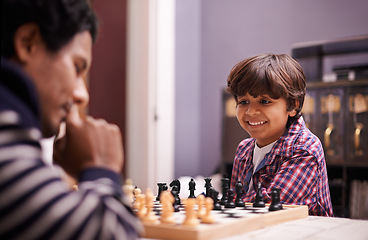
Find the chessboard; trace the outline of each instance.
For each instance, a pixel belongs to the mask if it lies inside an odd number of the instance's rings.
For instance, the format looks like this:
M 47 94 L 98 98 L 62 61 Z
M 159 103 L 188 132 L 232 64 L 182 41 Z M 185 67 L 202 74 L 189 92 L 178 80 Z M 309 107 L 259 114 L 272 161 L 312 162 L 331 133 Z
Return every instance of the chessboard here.
M 158 183 L 158 194 L 155 196 L 150 188 L 144 193 L 138 188 L 134 188 L 130 182 L 122 187 L 132 204 L 133 210 L 144 226 L 144 231 L 140 237 L 147 238 L 177 240 L 197 240 L 218 239 L 240 234 L 256 230 L 289 221 L 305 218 L 308 216 L 308 207 L 299 205 L 283 205 L 280 201 L 280 190 L 275 188 L 271 191 L 272 200 L 270 204 L 264 204 L 261 183 L 257 184 L 256 196 L 253 203 L 245 203 L 241 200 L 242 186 L 238 183 L 235 188 L 236 198 L 232 189 L 229 189 L 229 178 L 223 178 L 222 193 L 221 201 L 218 197 L 219 192 L 211 186 L 209 178 L 206 182 L 206 193 L 194 195 L 195 184 L 192 178 L 189 184 L 190 195 L 186 199 L 179 198 L 180 186 L 180 181 L 174 180 L 170 185 L 171 189 L 169 190 L 165 183 Z
M 143 222 L 144 230 L 142 237 L 147 238 L 161 239 L 178 240 L 185 240 L 189 239 L 193 240 L 218 239 L 240 234 L 255 230 L 290 221 L 305 218 L 308 216 L 308 207 L 299 205 L 283 205 L 283 209 L 276 211 L 268 211 L 269 205 L 268 203 L 264 208 L 254 208 L 252 203 L 246 203 L 246 207 L 224 208 L 218 211 L 212 210 L 211 212 L 214 218 L 214 223 L 208 224 L 201 223 L 195 226 L 187 226 L 182 224 L 186 215 L 185 208 L 181 206 L 178 212 L 174 212 L 175 224 L 159 223 L 147 223 Z M 157 201 L 154 202 L 154 211 L 159 219 L 161 212 L 161 204 Z

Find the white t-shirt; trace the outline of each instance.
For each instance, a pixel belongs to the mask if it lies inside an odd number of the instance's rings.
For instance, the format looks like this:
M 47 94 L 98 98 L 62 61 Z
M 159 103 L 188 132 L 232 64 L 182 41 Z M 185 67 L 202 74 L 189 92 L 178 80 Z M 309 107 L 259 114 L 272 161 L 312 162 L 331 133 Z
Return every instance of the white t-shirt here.
M 261 148 L 260 149 L 256 143 L 253 151 L 253 173 L 255 172 L 259 164 L 264 158 L 267 153 L 269 153 L 276 142 L 277 140 L 265 146 Z M 253 188 L 253 176 L 252 176 L 249 187 L 248 191 L 251 191 Z

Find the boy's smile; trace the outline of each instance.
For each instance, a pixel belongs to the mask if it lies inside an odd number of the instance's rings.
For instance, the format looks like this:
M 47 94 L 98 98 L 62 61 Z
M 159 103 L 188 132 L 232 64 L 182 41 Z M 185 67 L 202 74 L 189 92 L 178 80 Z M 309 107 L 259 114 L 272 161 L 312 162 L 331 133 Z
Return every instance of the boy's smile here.
M 295 116 L 295 111 L 288 112 L 285 98 L 273 99 L 267 95 L 259 96 L 255 98 L 247 93 L 246 95 L 237 98 L 237 119 L 244 130 L 247 131 L 250 136 L 256 139 L 256 142 L 259 147 L 265 146 L 275 141 L 282 136 L 285 130 L 287 122 L 289 116 Z

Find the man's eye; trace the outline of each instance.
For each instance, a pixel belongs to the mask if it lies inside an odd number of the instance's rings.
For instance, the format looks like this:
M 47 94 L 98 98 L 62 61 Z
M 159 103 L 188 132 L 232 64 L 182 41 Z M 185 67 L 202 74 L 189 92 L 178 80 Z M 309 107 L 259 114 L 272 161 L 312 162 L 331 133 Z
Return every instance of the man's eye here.
M 75 65 L 75 69 L 77 74 L 80 74 L 82 70 L 76 63 Z

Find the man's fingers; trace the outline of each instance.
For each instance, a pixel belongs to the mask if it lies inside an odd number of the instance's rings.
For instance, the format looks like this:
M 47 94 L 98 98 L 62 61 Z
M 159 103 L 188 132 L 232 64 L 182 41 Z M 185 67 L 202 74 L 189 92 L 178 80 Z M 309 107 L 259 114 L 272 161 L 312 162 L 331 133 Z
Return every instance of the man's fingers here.
M 72 123 L 73 124 L 81 124 L 82 122 L 82 120 L 79 114 L 78 109 L 76 105 L 73 105 L 71 108 L 66 120 L 67 125 L 68 124 Z

